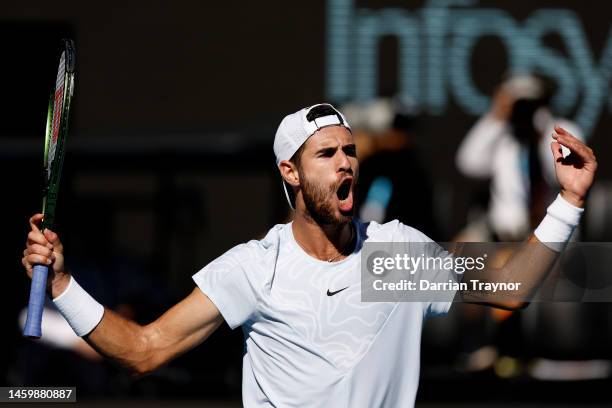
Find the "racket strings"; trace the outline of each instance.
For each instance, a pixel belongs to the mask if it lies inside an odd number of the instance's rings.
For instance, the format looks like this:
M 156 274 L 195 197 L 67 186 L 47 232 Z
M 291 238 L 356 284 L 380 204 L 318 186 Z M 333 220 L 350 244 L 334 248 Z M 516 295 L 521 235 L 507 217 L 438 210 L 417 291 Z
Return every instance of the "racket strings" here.
M 55 158 L 58 137 L 60 132 L 60 125 L 61 125 L 65 91 L 65 77 L 66 73 L 65 56 L 65 52 L 62 52 L 58 69 L 58 73 L 56 81 L 56 87 L 54 97 L 54 102 L 52 124 L 52 130 L 46 164 L 48 174 L 51 174 L 51 168 Z

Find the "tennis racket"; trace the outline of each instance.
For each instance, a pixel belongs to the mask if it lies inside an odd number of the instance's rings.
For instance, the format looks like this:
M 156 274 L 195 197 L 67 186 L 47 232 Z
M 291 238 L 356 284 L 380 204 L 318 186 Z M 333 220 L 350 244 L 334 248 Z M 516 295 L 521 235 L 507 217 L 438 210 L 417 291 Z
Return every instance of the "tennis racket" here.
M 54 221 L 61 173 L 64 157 L 66 136 L 68 131 L 70 108 L 74 90 L 75 52 L 73 40 L 62 40 L 60 58 L 55 87 L 55 91 L 49 103 L 47 117 L 44 152 L 43 191 L 42 212 L 44 216 L 41 226 L 41 230 L 52 227 Z M 48 271 L 48 265 L 35 265 L 33 271 L 26 323 L 24 329 L 24 336 L 32 338 L 40 338 L 42 334 L 41 327 L 42 316 L 44 305 Z

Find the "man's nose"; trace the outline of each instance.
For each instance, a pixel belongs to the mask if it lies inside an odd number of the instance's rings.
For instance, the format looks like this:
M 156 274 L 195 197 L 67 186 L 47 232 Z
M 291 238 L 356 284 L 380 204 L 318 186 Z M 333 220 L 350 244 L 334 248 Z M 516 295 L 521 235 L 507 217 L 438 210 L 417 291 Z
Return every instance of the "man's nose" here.
M 338 171 L 349 172 L 353 173 L 352 172 L 351 163 L 348 156 L 344 151 L 340 150 L 339 149 L 338 167 Z

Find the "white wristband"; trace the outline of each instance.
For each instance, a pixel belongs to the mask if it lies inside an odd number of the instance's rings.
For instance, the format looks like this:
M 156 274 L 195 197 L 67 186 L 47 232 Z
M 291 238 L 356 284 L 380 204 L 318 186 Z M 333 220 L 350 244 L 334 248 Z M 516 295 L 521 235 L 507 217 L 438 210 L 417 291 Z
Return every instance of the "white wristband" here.
M 539 241 L 551 249 L 557 252 L 562 251 L 565 245 L 569 240 L 576 226 L 578 226 L 580 218 L 585 209 L 576 207 L 569 203 L 559 194 L 553 203 L 548 207 L 547 214 L 534 232 Z
M 84 336 L 91 332 L 96 327 L 103 317 L 104 311 L 104 307 L 92 297 L 77 283 L 72 275 L 67 288 L 57 297 L 53 301 L 56 307 L 78 336 Z

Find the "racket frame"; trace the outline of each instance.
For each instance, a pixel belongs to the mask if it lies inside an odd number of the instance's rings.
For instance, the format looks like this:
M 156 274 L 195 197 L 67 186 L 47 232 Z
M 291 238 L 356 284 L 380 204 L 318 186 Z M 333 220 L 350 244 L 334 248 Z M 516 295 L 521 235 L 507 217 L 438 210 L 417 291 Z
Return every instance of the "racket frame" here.
M 58 76 L 60 76 L 61 62 L 59 67 L 54 91 L 48 106 L 45 138 L 43 179 L 42 202 L 42 211 L 44 216 L 41 225 L 41 231 L 53 225 L 65 150 L 65 140 L 68 130 L 70 115 L 70 108 L 74 90 L 75 53 L 73 40 L 62 40 L 62 54 L 64 61 L 63 93 L 61 100 L 60 112 L 56 115 L 57 102 L 56 97 L 58 89 Z M 46 288 L 48 277 L 48 265 L 34 265 L 28 307 L 28 312 L 23 333 L 25 337 L 36 339 L 42 337 L 42 318 L 44 307 Z M 57 127 L 57 139 L 53 142 L 55 126 L 54 120 L 59 120 Z M 54 148 L 52 157 L 50 157 L 51 148 Z

